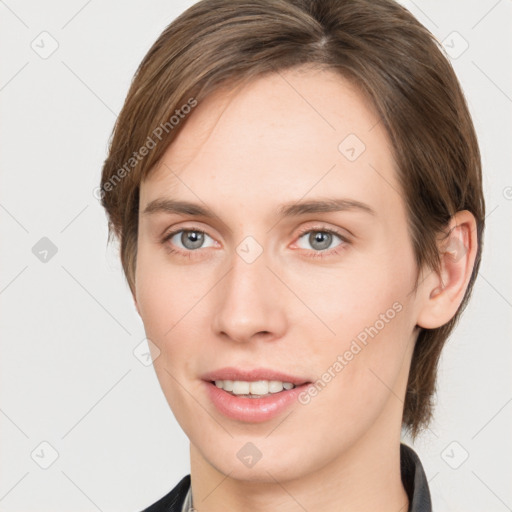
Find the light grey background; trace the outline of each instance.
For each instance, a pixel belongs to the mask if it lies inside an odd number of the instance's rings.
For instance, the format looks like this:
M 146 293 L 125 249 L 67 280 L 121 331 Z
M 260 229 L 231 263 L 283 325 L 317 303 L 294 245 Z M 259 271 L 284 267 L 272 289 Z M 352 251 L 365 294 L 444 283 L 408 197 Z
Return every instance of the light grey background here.
M 92 190 L 98 185 L 107 142 L 136 67 L 163 28 L 194 1 L 129 2 L 88 0 L 34 2 L 0 0 L 1 185 L 0 190 L 0 440 L 0 511 L 139 511 L 169 491 L 189 471 L 188 441 L 169 410 L 151 366 L 144 366 L 133 351 L 144 361 L 145 335 L 123 277 L 115 246 L 107 247 L 106 217 Z M 512 306 L 511 259 L 512 177 L 511 173 L 512 75 L 511 0 L 446 1 L 419 0 L 402 2 L 445 45 L 468 99 L 480 141 L 485 174 L 484 183 L 488 211 L 484 258 L 472 300 L 441 361 L 435 423 L 415 444 L 429 479 L 435 511 L 497 512 L 512 510 L 511 471 L 512 450 L 511 319 Z

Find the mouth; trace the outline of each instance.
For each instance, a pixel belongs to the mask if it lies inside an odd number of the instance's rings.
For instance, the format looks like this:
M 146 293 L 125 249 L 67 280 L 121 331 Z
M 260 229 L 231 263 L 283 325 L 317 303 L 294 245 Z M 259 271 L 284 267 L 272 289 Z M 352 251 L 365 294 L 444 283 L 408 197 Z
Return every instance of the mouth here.
M 207 395 L 218 411 L 223 415 L 229 418 L 250 423 L 257 423 L 266 421 L 281 415 L 295 402 L 299 401 L 299 395 L 313 382 L 307 379 L 266 369 L 247 370 L 243 371 L 233 368 L 226 368 L 202 376 Z

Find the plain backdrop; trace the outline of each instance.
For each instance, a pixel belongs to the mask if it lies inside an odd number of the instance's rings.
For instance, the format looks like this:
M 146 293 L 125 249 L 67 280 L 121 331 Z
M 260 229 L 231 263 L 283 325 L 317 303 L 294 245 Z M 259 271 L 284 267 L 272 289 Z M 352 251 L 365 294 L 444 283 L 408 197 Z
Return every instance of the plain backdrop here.
M 166 493 L 189 471 L 188 441 L 168 408 L 152 367 L 144 365 L 144 331 L 123 277 L 115 245 L 107 246 L 107 219 L 93 192 L 99 181 L 108 139 L 137 66 L 159 33 L 193 1 L 37 1 L 0 0 L 0 124 L 1 134 L 0 239 L 0 511 L 140 511 Z M 510 0 L 449 1 L 441 0 L 404 1 L 404 5 L 443 43 L 465 92 L 481 144 L 488 216 L 483 263 L 470 305 L 446 347 L 441 361 L 435 423 L 413 445 L 425 466 L 436 512 L 500 512 L 512 509 L 512 452 L 511 317 L 512 309 L 511 262 L 512 177 L 511 173 L 512 115 L 512 4 Z

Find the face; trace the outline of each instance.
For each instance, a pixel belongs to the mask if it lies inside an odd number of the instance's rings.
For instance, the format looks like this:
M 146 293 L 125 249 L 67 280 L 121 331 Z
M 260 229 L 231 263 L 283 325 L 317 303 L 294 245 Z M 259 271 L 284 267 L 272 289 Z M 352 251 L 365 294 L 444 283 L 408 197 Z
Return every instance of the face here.
M 168 403 L 188 438 L 194 455 L 219 472 L 245 480 L 289 479 L 328 467 L 355 447 L 397 438 L 400 428 L 403 403 L 419 305 L 413 291 L 416 275 L 414 256 L 407 228 L 406 212 L 387 135 L 367 99 L 351 84 L 335 72 L 304 67 L 262 77 L 241 88 L 216 92 L 198 104 L 160 163 L 141 185 L 135 300 L 153 348 L 155 370 Z M 295 383 L 296 388 L 281 391 L 281 382 Z M 263 399 L 233 394 L 267 394 Z M 192 203 L 196 208 L 178 206 L 177 201 Z

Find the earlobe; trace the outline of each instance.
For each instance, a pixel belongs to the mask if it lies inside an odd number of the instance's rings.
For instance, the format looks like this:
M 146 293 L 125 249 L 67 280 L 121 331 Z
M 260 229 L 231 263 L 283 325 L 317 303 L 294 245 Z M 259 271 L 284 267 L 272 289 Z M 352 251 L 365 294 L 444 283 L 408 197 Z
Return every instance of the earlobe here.
M 464 210 L 456 213 L 452 218 L 447 228 L 446 236 L 442 237 L 438 244 L 440 255 L 440 267 L 439 272 L 432 271 L 422 283 L 423 302 L 416 324 L 424 328 L 431 329 L 439 327 L 450 321 L 456 313 L 463 299 L 473 270 L 477 249 L 477 233 L 475 217 L 468 211 Z

